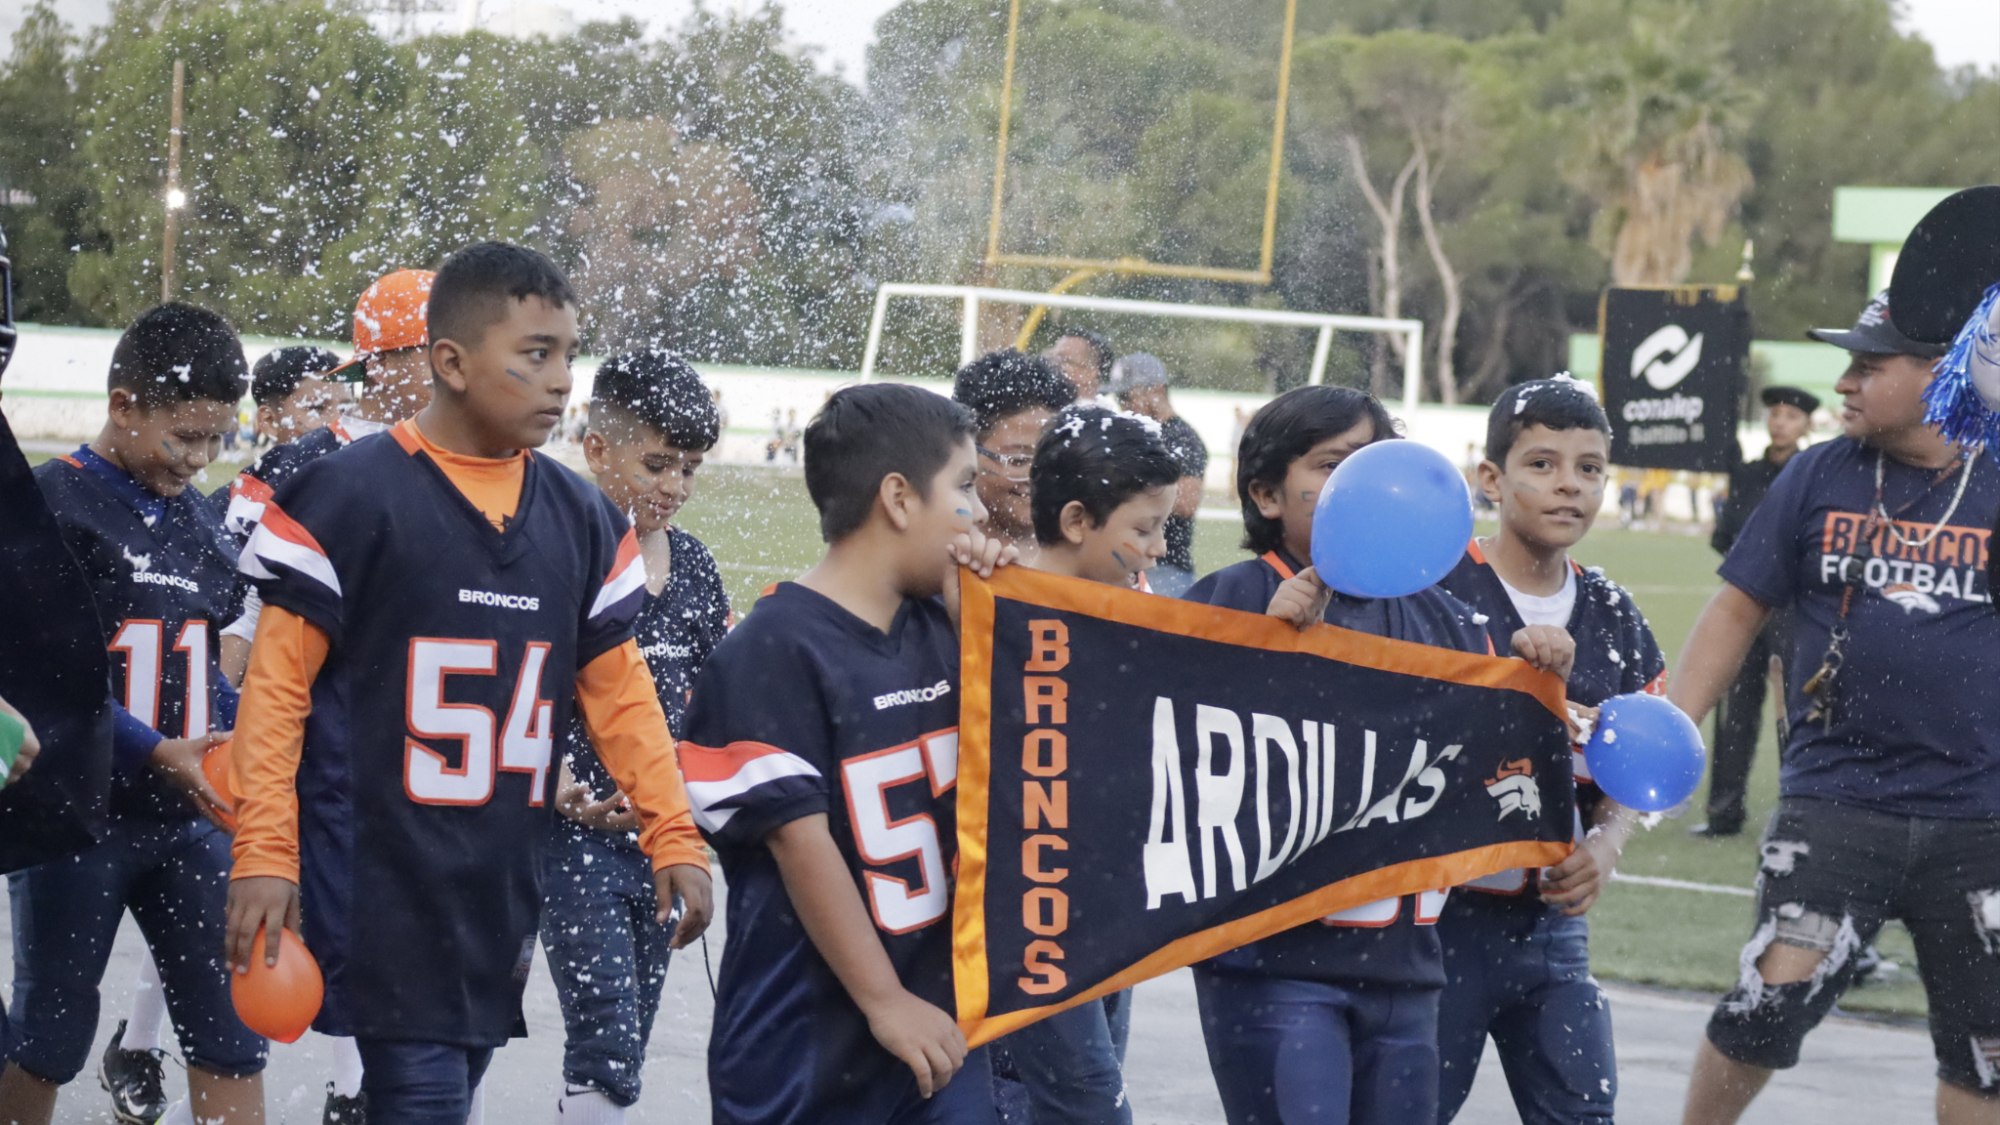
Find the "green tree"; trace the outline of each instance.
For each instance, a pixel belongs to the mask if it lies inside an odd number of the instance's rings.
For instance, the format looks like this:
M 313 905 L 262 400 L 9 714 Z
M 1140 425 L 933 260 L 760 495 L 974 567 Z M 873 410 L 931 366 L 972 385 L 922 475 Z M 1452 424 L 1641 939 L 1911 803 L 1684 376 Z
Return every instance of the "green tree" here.
M 74 75 L 76 40 L 58 18 L 50 0 L 36 0 L 13 39 L 11 55 L 0 69 L 0 148 L 0 228 L 5 228 L 14 269 L 16 313 L 22 320 L 61 323 L 91 317 L 70 298 L 66 279 L 73 250 L 88 239 L 89 212 L 94 203 L 77 150 L 79 102 Z

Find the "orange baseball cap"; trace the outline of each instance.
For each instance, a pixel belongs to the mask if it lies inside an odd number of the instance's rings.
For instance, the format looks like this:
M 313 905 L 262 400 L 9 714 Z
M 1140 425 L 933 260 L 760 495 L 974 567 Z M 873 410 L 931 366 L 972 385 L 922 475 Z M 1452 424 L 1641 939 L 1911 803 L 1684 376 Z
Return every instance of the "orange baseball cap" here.
M 383 276 L 370 285 L 357 302 L 353 316 L 353 358 L 330 373 L 329 377 L 357 381 L 363 377 L 363 363 L 370 356 L 401 349 L 427 346 L 427 305 L 435 275 L 433 271 L 404 269 Z

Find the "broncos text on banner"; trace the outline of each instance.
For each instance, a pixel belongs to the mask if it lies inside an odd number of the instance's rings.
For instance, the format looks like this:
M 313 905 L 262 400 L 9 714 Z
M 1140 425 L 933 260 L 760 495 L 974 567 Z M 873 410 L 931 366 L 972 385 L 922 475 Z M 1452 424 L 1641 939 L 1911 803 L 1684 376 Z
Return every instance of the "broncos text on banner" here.
M 1505 868 L 1550 865 L 1571 851 L 1573 788 L 1561 682 L 1520 662 L 1390 640 L 1321 625 L 1302 632 L 1274 619 L 1008 567 L 987 583 L 965 575 L 954 955 L 959 1022 L 976 1045 L 1044 1016 L 1277 932 L 1384 899 L 1445 889 Z

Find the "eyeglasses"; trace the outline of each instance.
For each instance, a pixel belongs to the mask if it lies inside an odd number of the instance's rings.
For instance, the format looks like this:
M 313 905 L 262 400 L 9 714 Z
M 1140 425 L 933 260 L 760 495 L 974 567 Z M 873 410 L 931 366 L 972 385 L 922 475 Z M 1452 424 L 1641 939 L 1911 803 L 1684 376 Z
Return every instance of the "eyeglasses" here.
M 1032 454 L 1001 454 L 981 446 L 976 447 L 979 455 L 999 463 L 1005 471 L 991 474 L 1012 481 L 1023 482 L 1030 479 L 1030 470 L 1033 459 Z M 988 473 L 993 470 L 981 470 Z

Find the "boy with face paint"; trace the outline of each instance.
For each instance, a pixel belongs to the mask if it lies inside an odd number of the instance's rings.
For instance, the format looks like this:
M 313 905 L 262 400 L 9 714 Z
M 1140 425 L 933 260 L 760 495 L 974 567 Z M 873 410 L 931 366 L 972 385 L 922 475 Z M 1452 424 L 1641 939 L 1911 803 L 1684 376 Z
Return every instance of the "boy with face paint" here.
M 115 713 L 110 823 L 93 849 L 10 876 L 17 918 L 14 1034 L 0 1091 L 0 1120 L 47 1122 L 59 1089 L 83 1068 L 95 1034 L 99 985 L 122 914 L 131 909 L 167 974 L 163 986 L 189 1065 L 190 1099 L 167 1114 L 168 1121 L 221 1118 L 231 1123 L 262 1122 L 265 1043 L 235 1016 L 220 950 L 230 839 L 215 823 L 226 806 L 201 775 L 202 756 L 233 726 L 236 698 L 218 666 L 218 632 L 239 610 L 234 550 L 213 507 L 191 486 L 219 451 L 247 383 L 245 361 L 235 332 L 216 314 L 183 304 L 164 304 L 144 314 L 123 334 L 113 355 L 107 421 L 95 440 L 34 470 L 69 549 L 88 576 L 112 660 Z M 148 1099 L 117 1108 L 159 1115 L 166 1107 L 155 1058 Z
M 1595 790 L 1580 752 L 1573 756 L 1580 808 L 1592 827 L 1572 856 L 1550 869 L 1505 871 L 1475 881 L 1452 895 L 1437 925 L 1447 977 L 1440 1008 L 1440 1122 L 1450 1121 L 1466 1099 L 1489 1033 L 1499 1050 L 1523 1120 L 1551 1122 L 1610 1120 L 1616 1092 L 1616 1069 L 1608 1006 L 1588 969 L 1588 930 L 1582 915 L 1597 898 L 1633 828 L 1633 815 Z M 1441 587 L 1475 609 L 1496 645 L 1527 628 L 1562 629 L 1574 640 L 1575 657 L 1566 682 L 1570 702 L 1589 709 L 1620 693 L 1665 691 L 1664 658 L 1631 596 L 1597 571 L 1578 566 L 1566 553 L 1586 535 L 1605 501 L 1610 426 L 1590 386 L 1564 377 L 1515 385 L 1490 410 L 1485 460 L 1476 468 L 1479 488 L 1500 513 L 1499 533 L 1474 542 Z
M 549 854 L 541 936 L 565 1020 L 564 1089 L 555 1116 L 560 1125 L 618 1125 L 639 1096 L 645 1054 L 671 952 L 672 929 L 654 920 L 658 905 L 647 859 L 638 842 L 639 819 L 599 760 L 580 717 L 561 736 L 556 804 L 565 817 L 556 823 Z M 670 351 L 649 349 L 607 358 L 595 376 L 582 452 L 601 492 L 631 520 L 645 572 L 645 596 L 632 626 L 671 732 L 685 730 L 686 700 L 695 676 L 730 626 L 730 606 L 716 563 L 703 543 L 671 523 L 692 493 L 695 475 L 720 436 L 719 412 L 694 367 Z
M 1161 440 L 1157 422 L 1092 406 L 1074 406 L 1064 410 L 1040 436 L 1032 461 L 1032 518 L 1039 549 L 1033 565 L 1045 571 L 1126 588 L 1146 589 L 1144 576 L 1167 552 L 1165 525 L 1173 506 L 1180 465 Z M 1035 1125 L 1129 1125 L 1132 1116 L 1121 1073 L 1130 1017 L 1130 993 L 1121 992 L 1065 1010 L 1013 1033 L 994 1045 L 1002 1077 L 1013 1077 L 1025 1088 L 1027 1118 Z M 1003 1083 L 995 1089 L 1004 1099 L 1012 1090 Z

